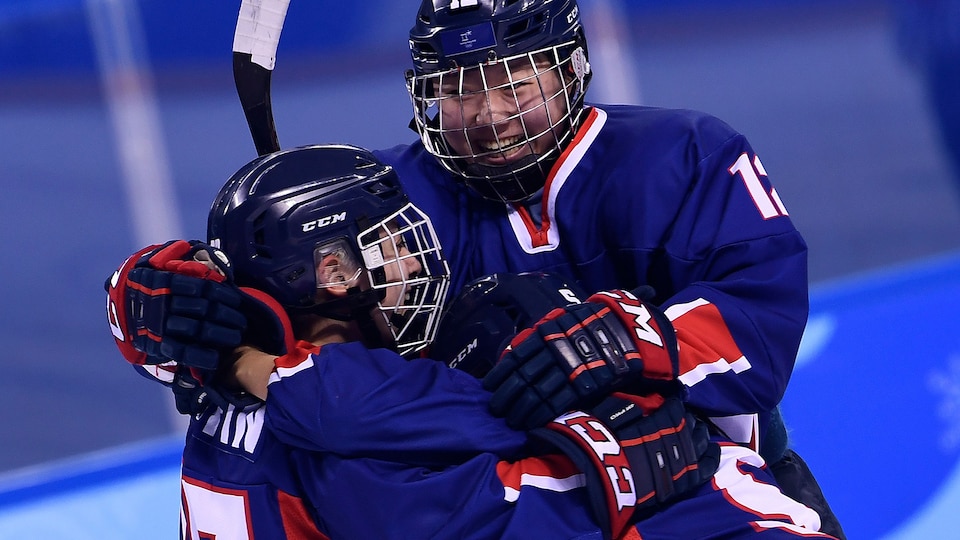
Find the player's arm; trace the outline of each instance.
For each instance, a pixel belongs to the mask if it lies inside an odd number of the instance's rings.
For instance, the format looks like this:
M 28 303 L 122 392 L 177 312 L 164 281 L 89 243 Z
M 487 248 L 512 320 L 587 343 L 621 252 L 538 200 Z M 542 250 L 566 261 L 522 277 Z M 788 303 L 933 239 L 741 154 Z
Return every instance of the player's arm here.
M 283 443 L 305 450 L 396 460 L 416 464 L 453 464 L 485 451 L 502 456 L 517 456 L 527 440 L 524 433 L 510 430 L 502 419 L 492 416 L 488 409 L 489 394 L 474 377 L 429 359 L 408 360 L 387 349 L 370 350 L 358 343 L 328 344 L 316 349 L 303 342 L 293 353 L 274 358 L 267 388 L 267 425 Z M 261 385 L 268 357 L 259 357 L 260 364 L 254 376 Z
M 601 538 L 600 528 L 592 516 L 582 476 L 565 457 L 559 455 L 506 462 L 491 454 L 478 455 L 460 464 L 442 469 L 413 467 L 393 461 L 366 459 L 344 459 L 338 456 L 326 456 L 321 459 L 294 454 L 296 469 L 312 473 L 303 483 L 331 538 L 361 538 L 406 539 L 415 530 L 417 537 L 439 539 L 484 538 Z
M 695 178 L 691 194 L 679 209 L 664 254 L 663 265 L 672 269 L 666 283 L 649 282 L 657 291 L 672 293 L 655 299 L 675 328 L 680 357 L 679 379 L 688 389 L 688 403 L 716 416 L 771 411 L 780 402 L 790 376 L 808 314 L 807 246 L 791 221 L 783 202 L 770 182 L 762 162 L 744 137 L 737 135 L 716 146 L 703 141 L 703 157 L 689 173 Z
M 358 538 L 393 538 L 413 530 L 428 538 L 524 538 L 533 535 L 539 538 L 619 537 L 633 521 L 674 497 L 654 494 L 654 484 L 661 488 L 673 477 L 681 477 L 691 483 L 672 492 L 673 496 L 692 493 L 711 477 L 719 464 L 719 446 L 709 442 L 706 427 L 684 412 L 678 400 L 647 416 L 638 402 L 624 409 L 625 400 L 618 399 L 597 409 L 597 416 L 581 411 L 534 435 L 538 455 L 507 462 L 492 454 L 481 454 L 463 462 L 443 468 L 417 468 L 392 460 L 354 459 L 294 451 L 295 468 L 307 475 L 302 482 L 333 537 Z M 372 505 L 382 511 L 369 514 Z

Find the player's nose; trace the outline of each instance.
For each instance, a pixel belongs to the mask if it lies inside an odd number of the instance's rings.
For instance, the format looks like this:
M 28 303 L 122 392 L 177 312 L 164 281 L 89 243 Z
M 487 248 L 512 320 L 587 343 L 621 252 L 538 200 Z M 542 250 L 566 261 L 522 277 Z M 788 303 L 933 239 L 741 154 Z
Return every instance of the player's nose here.
M 478 125 L 493 124 L 507 120 L 517 115 L 517 101 L 512 91 L 508 92 L 501 90 L 486 91 L 477 112 L 476 121 Z
M 422 272 L 423 268 L 418 258 L 410 256 L 403 259 L 402 263 L 408 277 L 416 277 Z

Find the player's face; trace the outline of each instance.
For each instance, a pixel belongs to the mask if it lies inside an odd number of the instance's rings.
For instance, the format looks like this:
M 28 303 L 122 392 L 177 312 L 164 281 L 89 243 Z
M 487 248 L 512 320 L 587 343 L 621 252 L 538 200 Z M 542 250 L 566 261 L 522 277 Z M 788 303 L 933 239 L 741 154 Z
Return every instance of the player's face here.
M 384 262 L 384 270 L 387 283 L 400 283 L 385 289 L 385 296 L 380 304 L 385 307 L 403 305 L 404 296 L 409 293 L 409 286 L 405 284 L 406 280 L 417 276 L 424 270 L 417 257 L 410 256 L 410 252 L 402 237 L 397 236 L 395 241 L 386 241 L 381 244 L 381 249 Z
M 553 127 L 566 113 L 566 102 L 560 78 L 556 70 L 547 62 L 534 62 L 527 56 L 509 61 L 451 72 L 439 80 L 440 122 L 445 138 L 456 154 L 473 157 L 472 162 L 493 166 L 507 165 L 531 154 L 541 155 L 556 145 L 557 134 L 553 133 Z

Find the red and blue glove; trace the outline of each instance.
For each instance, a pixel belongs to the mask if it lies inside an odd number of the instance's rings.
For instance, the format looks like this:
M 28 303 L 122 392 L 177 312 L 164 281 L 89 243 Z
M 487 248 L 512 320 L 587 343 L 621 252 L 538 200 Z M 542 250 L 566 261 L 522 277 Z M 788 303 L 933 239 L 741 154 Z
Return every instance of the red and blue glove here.
M 228 259 L 220 250 L 197 241 L 178 240 L 146 248 L 130 257 L 106 282 L 108 320 L 117 345 L 126 360 L 135 365 L 167 363 L 172 360 L 186 366 L 209 370 L 216 369 L 222 351 L 231 350 L 240 344 L 247 321 L 239 309 L 243 297 L 232 282 L 232 270 Z
M 659 391 L 670 396 L 678 391 L 679 358 L 675 333 L 671 323 L 660 310 L 629 291 L 613 290 L 593 294 L 585 303 L 554 309 L 532 327 L 517 334 L 505 351 L 500 360 L 483 379 L 483 387 L 492 393 L 490 408 L 493 415 L 504 417 L 511 428 L 527 430 L 542 426 L 559 415 L 575 408 L 590 407 L 614 391 L 628 384 L 637 385 L 646 393 Z
M 248 344 L 277 355 L 283 355 L 294 341 L 289 319 L 281 306 L 268 295 L 257 290 L 233 285 L 231 263 L 222 251 L 201 242 L 178 240 L 145 248 L 127 259 L 106 282 L 108 320 L 120 353 L 143 375 L 171 387 L 175 394 L 178 411 L 185 414 L 196 414 L 212 403 L 224 407 L 228 404 L 243 407 L 257 400 L 251 396 L 227 391 L 217 385 L 217 371 L 229 367 L 229 356 L 239 344 Z
M 575 411 L 562 415 L 543 427 L 530 431 L 531 439 L 545 442 L 563 452 L 584 474 L 592 510 L 607 538 L 619 538 L 629 525 L 652 514 L 664 505 L 690 494 L 712 478 L 719 466 L 720 446 L 711 440 L 707 425 L 686 410 L 681 400 L 675 397 L 665 399 L 658 394 L 643 397 L 614 393 L 586 412 Z

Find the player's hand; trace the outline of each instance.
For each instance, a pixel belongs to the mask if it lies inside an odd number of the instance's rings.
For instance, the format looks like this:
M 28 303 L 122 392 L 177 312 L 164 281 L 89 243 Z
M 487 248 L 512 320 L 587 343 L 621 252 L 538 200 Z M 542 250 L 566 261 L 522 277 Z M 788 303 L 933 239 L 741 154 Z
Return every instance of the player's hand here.
M 718 468 L 720 453 L 719 445 L 711 441 L 707 426 L 686 410 L 679 398 L 664 399 L 658 394 L 642 397 L 614 393 L 588 412 L 575 411 L 562 415 L 542 428 L 531 431 L 531 437 L 548 443 L 564 452 L 585 474 L 590 501 L 598 522 L 605 530 L 605 537 L 618 538 L 628 525 L 651 514 L 664 505 L 692 492 L 712 478 Z
M 638 497 L 637 508 L 642 514 L 651 513 L 663 505 L 691 492 L 711 479 L 719 468 L 720 446 L 711 441 L 707 424 L 688 411 L 679 397 L 661 398 L 659 394 L 642 396 L 614 393 L 591 409 L 591 413 L 611 430 L 621 443 L 630 464 Z
M 169 385 L 173 390 L 177 410 L 183 414 L 196 415 L 213 406 L 226 410 L 230 407 L 240 410 L 258 406 L 266 399 L 268 382 L 275 365 L 282 365 L 286 362 L 298 364 L 308 355 L 318 351 L 319 347 L 304 341 L 295 342 L 286 314 L 282 309 L 275 312 L 277 326 L 262 335 L 272 337 L 252 336 L 251 342 L 258 340 L 273 353 L 251 345 L 243 345 L 232 351 L 229 361 L 222 362 L 219 371 L 213 372 L 180 366 L 174 366 L 175 371 Z M 266 320 L 269 314 L 265 312 L 260 315 Z M 261 306 L 261 308 L 272 311 L 273 307 Z M 281 336 L 281 341 L 275 341 L 274 336 Z M 257 291 L 246 289 L 246 294 Z
M 678 353 L 674 329 L 664 314 L 631 292 L 619 290 L 596 293 L 583 303 L 553 310 L 532 327 L 521 332 L 512 340 L 498 363 L 483 379 L 483 387 L 494 393 L 490 401 L 491 413 L 506 418 L 507 424 L 516 429 L 533 429 L 574 408 L 589 407 L 624 384 L 643 381 L 647 391 L 673 391 L 678 384 Z
M 149 327 L 167 329 L 146 344 L 152 355 L 128 345 L 136 340 L 116 340 L 120 349 L 141 375 L 172 388 L 177 408 L 182 414 L 195 415 L 212 405 L 226 410 L 230 406 L 240 409 L 257 405 L 260 399 L 235 384 L 226 374 L 230 373 L 235 346 L 242 342 L 279 356 L 292 349 L 295 342 L 289 318 L 281 305 L 266 293 L 247 287 L 238 288 L 228 282 L 219 282 L 152 268 L 132 269 L 136 261 L 144 258 L 134 256 L 115 275 L 135 274 L 139 280 L 127 285 L 135 290 L 132 297 L 138 302 L 141 295 L 151 296 L 151 302 L 142 302 L 134 320 L 150 321 Z M 213 324 L 216 331 L 191 332 L 188 342 L 177 337 L 180 328 L 202 328 Z M 147 279 L 154 282 L 169 281 L 178 285 L 168 288 L 143 288 L 138 283 Z M 219 316 L 220 310 L 210 308 L 222 297 L 229 298 L 229 309 Z M 126 312 L 114 306 L 116 316 L 111 318 L 111 324 L 123 329 L 128 326 L 119 324 Z M 123 279 L 117 279 L 117 286 L 107 292 L 117 296 Z M 188 306 L 195 306 L 189 313 L 182 313 Z M 205 320 L 196 318 L 204 314 L 211 317 Z M 229 340 L 221 337 L 229 329 Z M 132 351 L 132 358 L 124 351 Z
M 125 359 L 134 365 L 159 364 L 175 361 L 180 365 L 206 370 L 215 370 L 223 353 L 239 345 L 248 320 L 240 310 L 243 295 L 232 282 L 232 270 L 228 259 L 222 251 L 201 242 L 178 240 L 157 246 L 151 246 L 131 256 L 106 282 L 108 320 L 117 345 Z

